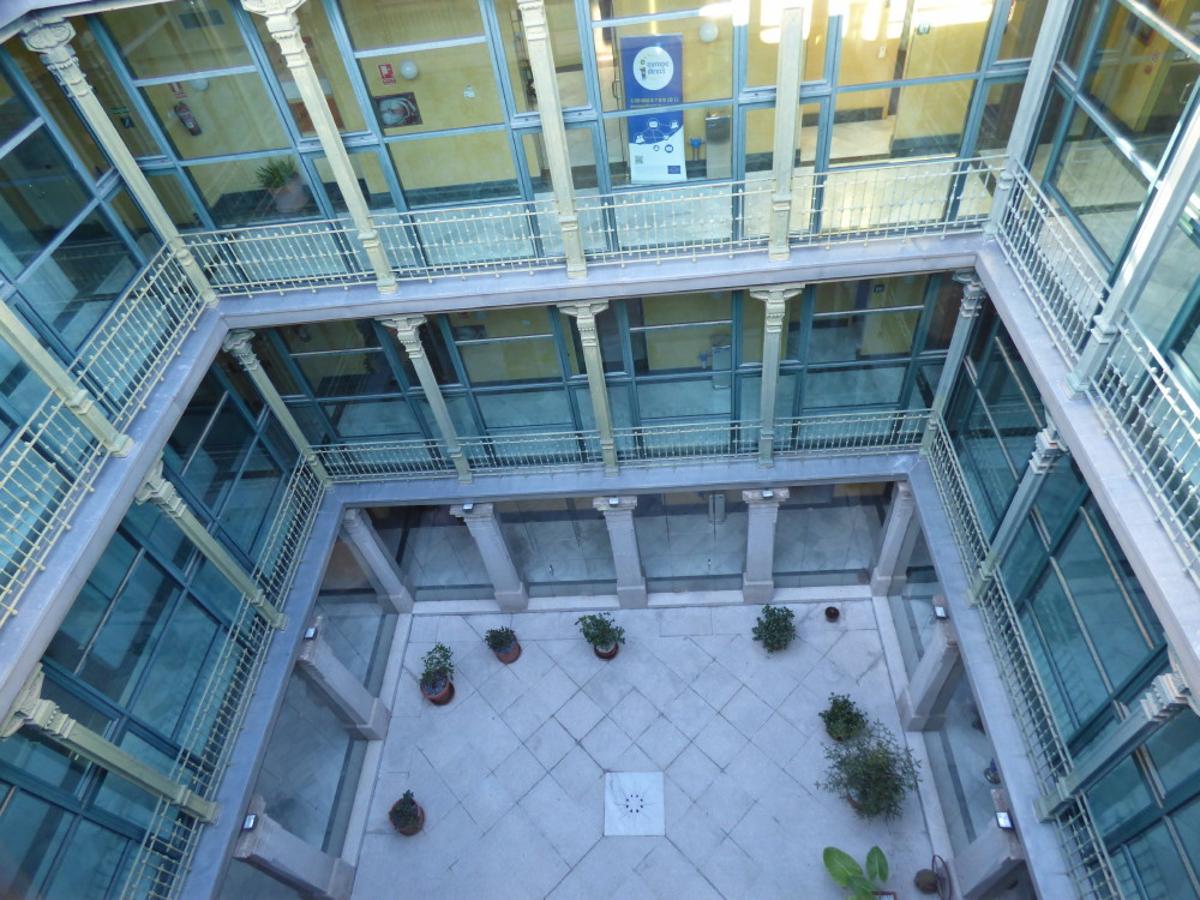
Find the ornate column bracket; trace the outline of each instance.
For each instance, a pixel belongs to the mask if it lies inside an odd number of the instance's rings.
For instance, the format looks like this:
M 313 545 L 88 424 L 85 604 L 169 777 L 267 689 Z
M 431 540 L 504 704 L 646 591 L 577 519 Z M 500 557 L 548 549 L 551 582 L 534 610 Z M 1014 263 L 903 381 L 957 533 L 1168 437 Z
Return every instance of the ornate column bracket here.
M 608 301 L 587 301 L 559 305 L 559 310 L 575 320 L 580 336 L 589 391 L 605 474 L 617 475 L 618 465 L 612 418 L 596 324 L 596 316 L 607 308 Z
M 455 427 L 434 373 L 424 350 L 420 335 L 420 327 L 427 319 L 422 315 L 401 315 L 378 319 L 384 326 L 392 329 L 416 373 L 440 433 L 445 451 L 455 468 L 460 482 L 469 483 L 472 479 L 470 468 L 461 446 Z
M 397 279 L 370 214 L 370 210 L 329 106 L 327 98 L 302 37 L 296 12 L 306 0 L 241 0 L 243 8 L 252 13 L 264 17 L 267 30 L 279 46 L 326 157 L 355 227 L 357 238 L 375 273 L 377 289 L 382 293 L 394 293 L 398 287 Z
M 1173 668 L 1152 681 L 1148 688 L 1129 709 L 1129 714 L 1119 724 L 1096 739 L 1074 762 L 1070 770 L 1056 781 L 1052 789 L 1037 802 L 1037 812 L 1046 821 L 1062 813 L 1075 796 L 1090 789 L 1110 772 L 1134 750 L 1179 713 L 1196 705 L 1196 699 L 1179 672 Z
M 51 700 L 41 697 L 45 674 L 39 664 L 21 690 L 12 709 L 0 722 L 0 740 L 11 737 L 22 729 L 37 733 L 70 753 L 78 755 L 107 771 L 122 777 L 155 796 L 174 804 L 204 822 L 212 822 L 217 810 L 216 805 L 200 796 L 186 786 L 172 780 L 150 765 L 138 759 L 71 717 Z
M 244 329 L 236 329 L 227 333 L 222 342 L 222 349 L 233 357 L 250 378 L 258 392 L 299 453 L 322 482 L 327 485 L 333 480 L 314 450 L 294 416 L 265 371 L 250 344 L 255 332 Z
M 151 226 L 167 246 L 206 305 L 213 306 L 217 301 L 216 294 L 203 271 L 191 253 L 170 217 L 114 125 L 111 117 L 95 94 L 82 69 L 70 43 L 75 34 L 73 26 L 63 18 L 49 14 L 36 17 L 22 29 L 22 39 L 27 48 L 38 55 L 73 100 L 81 116 L 94 134 L 144 213 Z
M 161 457 L 154 465 L 135 494 L 135 502 L 139 504 L 150 502 L 176 523 L 185 536 L 217 570 L 239 590 L 271 628 L 282 629 L 286 623 L 286 617 L 267 600 L 262 590 L 250 573 L 246 571 L 225 546 L 209 532 L 190 509 L 175 487 L 163 474 L 163 462 Z
M 954 281 L 964 286 L 958 314 L 945 361 L 936 389 L 931 409 L 935 415 L 942 415 L 970 343 L 975 324 L 982 310 L 987 294 L 975 270 L 961 270 L 953 274 Z
M 765 315 L 762 352 L 762 371 L 760 393 L 759 463 L 762 467 L 772 467 L 775 438 L 775 413 L 782 345 L 783 324 L 786 317 L 787 302 L 799 295 L 804 288 L 804 284 L 790 284 L 769 288 L 751 289 L 750 296 L 763 302 L 765 306 Z
M 804 0 L 779 0 L 780 18 L 780 37 L 777 60 L 775 117 L 773 139 L 773 193 L 768 239 L 769 258 L 776 261 L 785 260 L 790 256 L 790 231 L 795 212 L 793 208 L 794 196 L 793 185 L 799 121 L 799 96 L 804 67 L 805 46 L 803 32 Z
M 572 172 L 558 88 L 557 75 L 543 0 L 517 0 L 542 128 L 542 135 L 562 237 L 568 277 L 577 278 L 586 276 L 586 262 L 575 204 Z

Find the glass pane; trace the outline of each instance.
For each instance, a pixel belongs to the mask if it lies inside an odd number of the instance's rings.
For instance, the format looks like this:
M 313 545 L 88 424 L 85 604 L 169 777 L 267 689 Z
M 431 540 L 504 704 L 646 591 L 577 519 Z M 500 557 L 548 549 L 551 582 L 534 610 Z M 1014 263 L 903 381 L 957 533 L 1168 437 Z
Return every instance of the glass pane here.
M 177 606 L 165 631 L 159 639 L 154 661 L 147 671 L 132 711 L 146 723 L 168 735 L 173 735 L 180 724 L 190 696 L 201 690 L 205 671 L 211 667 L 214 640 L 219 632 L 217 624 L 190 600 Z
M 381 350 L 359 352 L 319 353 L 296 355 L 294 359 L 317 397 L 347 396 L 351 397 L 364 394 L 379 394 L 398 393 L 400 389 L 394 377 L 391 367 Z
M 490 431 L 510 429 L 520 431 L 550 428 L 554 430 L 572 430 L 574 426 L 565 388 L 560 385 L 549 389 L 529 391 L 478 394 L 476 399 L 486 427 Z
M 546 16 L 557 76 L 560 103 L 564 109 L 589 105 L 583 69 L 582 56 L 572 0 L 545 0 Z M 537 97 L 534 89 L 523 27 L 516 0 L 496 0 L 496 8 L 517 112 L 537 110 Z
M 848 163 L 878 159 L 951 155 L 958 152 L 974 82 L 969 80 L 837 94 L 830 161 Z
M 1112 14 L 1102 32 L 1100 41 L 1086 77 L 1086 89 L 1123 135 L 1129 139 L 1136 154 L 1156 167 L 1192 95 L 1200 69 L 1200 64 L 1174 48 L 1167 39 L 1122 6 L 1114 4 Z M 1195 3 L 1178 4 L 1178 9 L 1195 8 Z
M 126 838 L 89 821 L 81 821 L 68 844 L 59 858 L 42 896 L 46 900 L 78 900 L 83 897 L 106 897 L 109 891 L 118 889 L 120 880 L 131 861 L 124 855 L 131 842 Z
M 1183 842 L 1193 866 L 1200 868 L 1200 800 L 1194 800 L 1171 818 L 1174 822 L 1180 833 Z
M 189 196 L 185 192 L 178 176 L 173 173 L 147 173 L 147 177 L 157 196 L 173 222 L 182 230 L 196 229 L 202 227 L 202 223 Z
M 1108 692 L 1078 624 L 1056 577 L 1051 572 L 1046 575 L 1029 602 L 1037 621 L 1046 644 L 1052 651 L 1052 661 L 1040 661 L 1051 666 L 1053 672 L 1042 671 L 1043 681 L 1049 681 L 1057 677 L 1073 709 L 1076 721 L 1082 721 L 1095 712 L 1107 700 Z M 1060 723 L 1067 738 L 1074 732 L 1074 724 L 1069 721 Z
M 1200 245 L 1191 233 L 1192 229 L 1185 217 L 1172 230 L 1165 250 L 1150 274 L 1150 279 L 1136 301 L 1132 313 L 1136 322 L 1154 345 L 1161 342 L 1175 317 L 1179 314 L 1195 287 L 1200 269 Z M 1176 349 L 1183 347 L 1183 356 L 1190 361 L 1197 358 L 1191 347 L 1195 333 L 1196 317 L 1192 316 Z M 1200 204 L 1200 198 L 1193 196 L 1192 204 Z M 1200 371 L 1193 361 L 1193 370 Z
M 456 341 L 491 339 L 522 336 L 547 335 L 551 333 L 550 322 L 547 310 L 541 307 L 523 307 L 525 308 L 479 310 L 468 312 L 449 313 L 446 317 Z
M 855 368 L 807 372 L 804 384 L 804 408 L 809 409 L 862 406 L 887 405 L 898 403 L 905 372 L 903 365 L 882 367 Z
M 732 173 L 731 148 L 731 106 L 712 106 L 679 110 L 655 111 L 653 117 L 640 116 L 605 119 L 604 126 L 610 164 L 610 176 L 614 184 L 650 184 L 702 179 L 730 178 Z M 685 148 L 683 156 L 659 165 L 650 165 L 651 158 L 645 148 L 647 139 L 653 140 L 681 129 L 683 134 L 678 146 Z M 673 137 L 670 146 L 675 146 Z
M 140 266 L 123 242 L 116 237 L 98 213 L 92 213 L 28 277 L 21 293 L 32 302 L 39 316 L 73 349 L 77 349 L 121 292 L 135 276 Z
M 18 792 L 0 782 L 0 848 L 0 894 L 7 897 L 38 897 L 40 885 L 52 866 L 72 819 L 61 809 L 50 805 L 24 792 Z
M 222 163 L 190 166 L 187 170 L 218 227 L 230 227 L 284 219 L 295 219 L 315 215 L 317 208 L 306 180 L 298 168 L 295 156 L 286 155 L 268 158 L 227 160 Z
M 358 180 L 360 192 L 367 200 L 369 208 L 373 210 L 391 210 L 396 208 L 379 156 L 374 151 L 363 153 L 350 153 L 349 157 Z M 335 181 L 332 169 L 324 156 L 317 156 L 314 160 L 318 175 L 323 184 L 334 208 L 339 212 L 347 212 L 347 207 L 340 189 Z
M 355 48 L 365 49 L 427 42 L 483 33 L 477 0 L 443 0 L 435 5 L 419 0 L 341 0 L 340 7 Z
M 731 376 L 728 371 L 698 378 L 664 381 L 639 381 L 636 390 L 641 419 L 645 424 L 657 420 L 677 420 L 689 418 L 730 418 L 732 406 Z
M 1002 151 L 1006 149 L 1013 122 L 1024 86 L 1023 82 L 994 84 L 989 88 L 975 148 L 977 155 L 992 151 Z
M 1112 261 L 1118 257 L 1137 219 L 1140 207 L 1148 194 L 1149 186 L 1145 179 L 1082 110 L 1076 110 L 1055 171 L 1051 181 Z
M 894 0 L 888 4 L 874 0 L 850 0 L 848 18 L 844 28 L 839 84 L 857 84 L 972 72 L 978 67 L 994 4 L 992 0 Z
M 1031 56 L 1045 12 L 1047 0 L 1012 0 L 1008 20 L 1005 24 L 998 55 L 999 59 L 1027 58 Z
M 468 45 L 410 52 L 394 57 L 374 57 L 359 62 L 377 119 L 386 136 L 499 123 L 503 121 L 503 111 L 489 56 L 482 45 Z M 410 66 L 416 67 L 416 74 L 411 79 L 406 76 Z
M 0 143 L 5 142 L 23 127 L 33 120 L 34 114 L 23 100 L 17 95 L 8 79 L 0 74 Z
M 258 74 L 240 74 L 151 85 L 142 88 L 164 131 L 182 160 L 286 147 L 289 142 L 275 109 L 274 101 L 269 97 Z
M 288 349 L 294 353 L 325 350 L 343 350 L 379 346 L 378 337 L 370 321 L 361 320 L 312 323 L 282 327 L 277 330 Z
M 1200 718 L 1188 708 L 1175 716 L 1146 742 L 1146 748 L 1153 761 L 1164 792 L 1169 793 L 1191 780 L 1200 768 L 1200 754 L 1195 753 L 1195 748 L 1200 745 Z
M 808 360 L 813 363 L 847 361 L 874 357 L 905 356 L 911 353 L 913 337 L 921 313 L 914 311 L 818 319 L 814 321 Z
M 750 86 L 774 86 L 776 79 L 781 14 L 779 0 L 750 0 L 748 30 L 748 50 L 746 84 Z M 803 81 L 818 81 L 823 78 L 829 15 L 827 3 L 816 2 L 804 5 L 803 33 L 805 40 Z M 736 15 L 744 15 L 739 8 L 739 3 L 727 4 L 715 3 L 712 8 L 720 9 L 724 6 L 732 6 Z M 731 24 L 730 18 L 713 19 L 723 31 Z M 706 5 L 701 4 L 701 15 L 705 14 Z
M 475 344 L 460 344 L 459 349 L 468 377 L 473 384 L 478 385 L 555 380 L 562 378 L 562 369 L 554 341 L 548 337 L 513 341 L 500 341 Z
M 49 392 L 44 382 L 27 368 L 8 344 L 0 341 L 0 395 L 4 396 L 11 405 L 11 420 L 7 412 L 0 420 L 0 442 L 6 440 L 12 432 L 24 425 L 38 406 L 47 396 Z
M 486 131 L 388 144 L 388 148 L 409 205 L 414 207 L 448 205 L 483 200 L 504 199 L 520 195 L 512 155 L 506 134 L 501 131 Z
M 305 3 L 296 10 L 305 47 L 315 69 L 325 98 L 339 131 L 363 131 L 366 126 L 339 51 L 322 7 L 318 4 Z M 252 18 L 258 31 L 272 68 L 278 78 L 288 104 L 289 110 L 302 136 L 316 136 L 316 131 L 278 43 L 269 34 L 264 17 L 254 14 Z
M 1098 828 L 1102 834 L 1106 834 L 1151 803 L 1151 796 L 1134 761 L 1128 757 L 1086 793 Z
M 224 533 L 235 544 L 249 554 L 264 523 L 273 513 L 282 476 L 281 470 L 261 444 L 256 444 L 249 457 L 238 481 L 219 517 Z
M 4 203 L 5 215 L 0 216 L 0 270 L 13 279 L 84 206 L 86 197 L 79 182 L 44 128 L 39 128 L 0 160 L 0 202 Z
M 732 90 L 732 31 L 727 11 L 721 19 L 697 17 L 593 29 L 603 110 L 614 110 L 676 105 L 680 103 L 731 97 Z M 627 83 L 632 76 L 634 84 Z
M 1138 839 L 1127 844 L 1117 869 L 1119 878 L 1130 896 L 1154 900 L 1186 900 L 1198 896 L 1179 857 L 1179 852 L 1166 827 L 1160 824 Z
M 323 409 L 342 438 L 391 435 L 405 437 L 422 437 L 421 428 L 407 400 L 401 396 L 381 400 L 324 404 Z
M 251 59 L 231 12 L 215 4 L 194 8 L 170 3 L 104 12 L 102 19 L 111 32 L 116 44 L 136 77 L 151 77 L 251 64 Z

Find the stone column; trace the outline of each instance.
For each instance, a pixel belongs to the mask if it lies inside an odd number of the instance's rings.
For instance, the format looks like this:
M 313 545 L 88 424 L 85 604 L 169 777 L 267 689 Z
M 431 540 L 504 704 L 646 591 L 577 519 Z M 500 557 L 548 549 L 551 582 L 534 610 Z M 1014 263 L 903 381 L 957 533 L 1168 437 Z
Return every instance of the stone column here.
M 1022 525 L 1026 520 L 1043 482 L 1058 458 L 1066 452 L 1065 444 L 1060 443 L 1058 433 L 1053 423 L 1048 420 L 1047 426 L 1039 431 L 1035 437 L 1035 446 L 1012 499 L 1007 507 L 990 545 L 989 551 L 982 562 L 970 589 L 972 597 L 977 597 L 992 577 L 1004 556 L 1015 541 Z
M 513 562 L 492 503 L 466 503 L 451 507 L 451 514 L 462 519 L 467 526 L 479 550 L 482 560 L 494 587 L 495 599 L 502 609 L 508 611 L 522 610 L 528 607 L 528 597 L 526 588 Z
M 220 541 L 209 532 L 181 498 L 174 486 L 163 474 L 163 460 L 159 458 L 135 494 L 135 503 L 151 502 L 173 521 L 188 539 L 213 566 L 240 591 L 246 596 L 250 603 L 271 627 L 281 630 L 287 618 L 267 600 L 262 590 L 253 577 L 233 556 Z
M 365 252 L 375 273 L 377 289 L 383 294 L 397 291 L 397 280 L 370 215 L 369 207 L 329 106 L 328 101 L 301 35 L 296 11 L 306 0 L 242 0 L 242 5 L 247 11 L 264 17 L 268 31 L 277 43 L 291 74 L 356 229 L 358 242 Z
M 907 481 L 897 481 L 895 485 L 894 495 L 882 528 L 880 545 L 871 577 L 871 591 L 873 595 L 886 596 L 904 579 L 915 542 L 913 530 L 917 526 L 914 521 L 915 503 L 911 488 Z
M 1200 117 L 1192 115 L 1188 119 L 1135 234 L 1132 244 L 1117 273 L 1111 290 L 1093 324 L 1079 362 L 1067 380 L 1076 396 L 1085 391 L 1104 366 L 1128 310 L 1137 302 L 1161 262 L 1163 253 L 1192 197 L 1194 188 L 1200 179 Z
M 977 900 L 994 895 L 994 891 L 1002 887 L 1025 861 L 1023 848 L 1015 830 L 1001 828 L 993 821 L 985 824 L 975 840 L 960 853 L 956 853 L 950 862 L 953 870 L 953 882 L 963 900 Z
M 342 519 L 342 536 L 356 561 L 367 576 L 378 596 L 391 612 L 402 613 L 412 611 L 413 598 L 403 580 L 395 559 L 382 540 L 366 511 L 359 508 L 351 508 L 344 511 Z
M 931 410 L 937 415 L 942 415 L 969 346 L 975 324 L 987 295 L 976 273 L 972 269 L 954 273 L 954 280 L 963 285 L 963 295 L 944 365 L 936 388 Z
M 379 698 L 372 695 L 338 658 L 321 633 L 322 621 L 319 616 L 305 633 L 297 660 L 297 667 L 325 697 L 351 733 L 360 738 L 368 740 L 382 740 L 386 733 L 390 712 Z
M 258 795 L 252 797 L 242 829 L 235 844 L 233 857 L 241 860 L 296 889 L 305 895 L 320 900 L 346 900 L 350 897 L 355 873 L 355 867 L 339 857 L 327 853 L 291 833 L 265 812 L 265 801 Z
M 612 475 L 617 474 L 618 468 L 613 427 L 603 363 L 597 332 L 595 317 L 609 306 L 607 301 L 588 301 L 559 305 L 560 311 L 575 320 L 580 336 L 591 401 L 605 473 Z
M 945 692 L 948 685 L 962 673 L 962 659 L 956 635 L 948 620 L 937 620 L 923 654 L 897 702 L 901 724 L 906 731 L 932 731 L 940 729 L 944 723 Z
M 575 204 L 572 172 L 560 102 L 556 70 L 543 0 L 517 0 L 542 128 L 542 137 L 561 229 L 568 276 L 575 278 L 586 276 L 586 262 Z
M 116 774 L 155 796 L 176 805 L 204 822 L 212 822 L 217 810 L 215 804 L 204 799 L 187 787 L 170 779 L 154 767 L 138 759 L 69 716 L 52 701 L 41 697 L 44 674 L 39 663 L 30 678 L 21 689 L 13 707 L 0 722 L 0 740 L 10 737 L 23 728 L 38 734 L 72 754 L 79 756 L 107 771 Z
M 790 254 L 790 232 L 793 214 L 793 181 L 798 132 L 799 96 L 804 67 L 803 0 L 777 0 L 780 11 L 780 37 L 777 59 L 777 74 L 773 153 L 773 183 L 772 212 L 769 228 L 768 247 L 770 260 L 786 260 Z
M 300 454 L 307 462 L 323 483 L 329 484 L 331 479 L 289 408 L 261 366 L 250 345 L 254 331 L 239 329 L 228 332 L 222 343 L 222 349 L 234 357 L 247 374 L 276 419 L 287 434 Z
M 603 514 L 613 555 L 617 584 L 617 594 L 622 608 L 645 608 L 648 601 L 647 592 L 633 518 L 633 512 L 637 504 L 637 496 L 594 498 L 593 507 Z
M 126 456 L 132 447 L 132 439 L 117 429 L 97 405 L 93 396 L 75 380 L 68 370 L 47 350 L 24 322 L 7 303 L 0 301 L 0 337 L 13 349 L 29 369 L 39 377 L 107 451 L 117 456 Z
M 405 315 L 383 318 L 379 320 L 385 326 L 393 329 L 416 373 L 442 438 L 442 442 L 456 470 L 460 482 L 467 483 L 472 480 L 470 469 L 462 449 L 451 417 L 431 366 L 425 354 L 418 329 L 426 320 L 424 315 Z
M 35 18 L 23 28 L 22 35 L 25 46 L 32 52 L 39 54 L 44 64 L 54 75 L 74 102 L 78 111 L 141 208 L 151 226 L 167 246 L 207 306 L 216 305 L 216 295 L 206 276 L 194 258 L 167 212 L 117 130 L 110 115 L 96 96 L 81 68 L 70 43 L 75 33 L 72 24 L 50 13 Z
M 1052 790 L 1037 802 L 1037 811 L 1042 820 L 1050 820 L 1062 813 L 1075 796 L 1090 789 L 1147 739 L 1178 714 L 1195 705 L 1195 700 L 1182 676 L 1173 669 L 1154 678 L 1146 692 L 1131 704 L 1126 718 L 1092 743 L 1074 760 L 1070 770 L 1057 780 Z
M 1060 44 L 1065 36 L 1073 0 L 1048 0 L 1035 45 L 1006 148 L 1006 162 L 995 191 L 988 227 L 993 232 L 998 227 L 1012 190 L 1016 168 L 1024 163 L 1032 149 L 1037 135 L 1038 117 L 1049 87 Z
M 742 491 L 743 500 L 747 503 L 747 545 L 743 587 L 744 603 L 767 603 L 772 599 L 774 590 L 773 568 L 776 524 L 780 504 L 789 498 L 789 491 L 785 488 Z
M 787 302 L 800 294 L 804 287 L 801 283 L 776 287 L 751 290 L 750 296 L 763 302 L 765 307 L 762 354 L 762 365 L 760 399 L 759 464 L 766 467 L 773 465 L 776 401 L 782 345 L 783 323 L 786 317 Z

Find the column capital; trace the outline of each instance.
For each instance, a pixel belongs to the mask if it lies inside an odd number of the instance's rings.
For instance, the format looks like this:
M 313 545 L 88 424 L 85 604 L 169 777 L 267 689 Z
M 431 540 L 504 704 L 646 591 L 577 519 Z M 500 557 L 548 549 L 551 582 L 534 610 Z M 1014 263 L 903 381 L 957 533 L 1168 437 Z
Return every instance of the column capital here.
M 907 480 L 895 481 L 895 499 L 899 499 L 905 502 L 913 502 L 913 494 L 911 486 Z
M 1139 698 L 1138 703 L 1149 722 L 1163 723 L 1184 707 L 1194 706 L 1192 694 L 1183 677 L 1177 672 L 1172 670 L 1164 673 L 1153 679 L 1148 688 Z
M 589 301 L 578 301 L 559 304 L 558 308 L 560 312 L 575 319 L 581 323 L 585 320 L 594 320 L 595 316 L 607 309 L 609 304 L 608 300 L 591 300 Z
M 242 7 L 247 11 L 265 17 L 294 15 L 306 0 L 241 0 Z
M 638 501 L 637 496 L 606 496 L 593 498 L 592 503 L 594 509 L 606 515 L 611 512 L 630 512 L 636 508 Z
M 1057 430 L 1051 421 L 1046 427 L 1038 431 L 1035 437 L 1035 446 L 1031 454 L 1028 465 L 1035 475 L 1046 475 L 1055 461 L 1061 456 L 1067 453 L 1067 449 L 1061 441 Z
M 163 461 L 160 457 L 153 465 L 135 494 L 134 501 L 139 504 L 151 502 L 170 518 L 177 521 L 185 515 L 187 508 L 185 503 L 175 487 L 164 475 Z
M 806 283 L 790 283 L 780 285 L 751 288 L 749 292 L 752 297 L 770 305 L 772 303 L 782 303 L 799 295 L 806 288 Z
M 526 41 L 542 41 L 547 39 L 549 35 L 544 0 L 518 0 L 517 4 L 521 17 Z
M 424 315 L 416 314 L 384 317 L 377 319 L 381 324 L 394 330 L 402 345 L 411 352 L 411 348 L 415 346 L 423 351 L 421 346 L 419 329 L 427 320 Z
M 451 514 L 464 520 L 477 520 L 494 518 L 494 505 L 489 502 L 482 503 L 474 502 L 463 503 L 450 507 Z
M 260 368 L 260 362 L 250 345 L 255 335 L 254 331 L 247 329 L 236 329 L 227 333 L 222 342 L 222 350 L 234 357 L 244 370 L 250 371 Z
M 67 19 L 55 16 L 38 16 L 21 30 L 22 41 L 27 49 L 39 55 L 43 63 L 69 92 L 78 97 L 92 93 L 92 89 L 83 72 L 71 43 L 75 35 L 75 29 Z
M 963 286 L 963 295 L 959 315 L 965 317 L 970 318 L 978 315 L 981 310 L 983 301 L 987 296 L 985 288 L 976 271 L 972 269 L 956 271 L 953 275 L 953 280 Z
M 74 721 L 68 716 L 52 701 L 42 698 L 41 693 L 44 680 L 44 670 L 39 662 L 20 690 L 12 708 L 0 722 L 0 739 L 11 737 L 27 724 L 33 727 L 40 732 L 61 737 L 69 734 Z
M 762 489 L 746 490 L 742 491 L 742 499 L 750 506 L 777 506 L 789 499 L 790 491 L 786 488 L 766 488 Z

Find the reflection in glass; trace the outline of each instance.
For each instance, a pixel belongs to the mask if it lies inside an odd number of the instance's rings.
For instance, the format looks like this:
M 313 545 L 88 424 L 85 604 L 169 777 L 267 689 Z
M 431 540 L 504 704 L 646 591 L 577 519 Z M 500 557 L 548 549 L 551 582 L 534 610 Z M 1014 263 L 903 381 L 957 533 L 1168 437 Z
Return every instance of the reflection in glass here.
M 121 54 L 130 66 L 135 77 L 144 78 L 217 69 L 251 64 L 252 60 L 239 31 L 236 20 L 230 11 L 215 4 L 181 9 L 171 2 L 104 12 L 101 18 L 110 31 Z
M 837 94 L 830 161 L 845 164 L 879 159 L 954 155 L 958 152 L 974 81 L 954 81 Z
M 483 31 L 477 0 L 440 0 L 435 5 L 423 0 L 341 0 L 339 6 L 355 47 L 359 50 L 430 42 L 444 39 L 479 34 Z
M 0 198 L 6 210 L 0 221 L 0 267 L 7 276 L 14 278 L 84 206 L 85 195 L 79 182 L 44 128 L 40 128 L 0 159 Z
M 187 170 L 217 226 L 228 227 L 285 219 L 294 220 L 316 214 L 317 208 L 303 173 L 298 167 L 295 157 L 289 154 L 264 158 L 236 159 L 215 163 L 191 165 Z
M 457 134 L 444 137 L 389 143 L 388 149 L 410 207 L 446 205 L 476 201 L 507 199 L 519 194 L 512 154 L 507 136 L 503 130 Z M 438 226 L 430 226 L 431 230 L 440 234 Z
M 163 129 L 181 159 L 192 159 L 286 147 L 289 141 L 262 80 L 257 74 L 251 73 L 149 85 L 142 88 Z
M 421 132 L 493 124 L 505 121 L 499 93 L 489 58 L 483 45 L 469 45 L 408 52 L 391 63 L 382 64 L 383 57 L 373 57 L 359 62 L 379 126 L 388 137 Z M 415 64 L 419 73 L 415 79 L 407 80 L 400 73 L 400 65 Z M 381 65 L 392 65 L 392 70 L 381 69 Z

